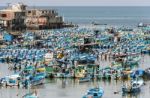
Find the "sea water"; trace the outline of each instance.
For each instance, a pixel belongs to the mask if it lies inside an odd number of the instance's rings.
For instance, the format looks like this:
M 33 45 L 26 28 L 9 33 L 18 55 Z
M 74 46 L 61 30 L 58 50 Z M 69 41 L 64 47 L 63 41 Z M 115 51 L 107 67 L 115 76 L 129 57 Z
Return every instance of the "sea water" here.
M 78 6 L 80 7 L 39 7 L 37 8 L 52 9 L 56 9 L 60 15 L 64 16 L 65 21 L 70 22 L 77 24 L 92 24 L 90 23 L 94 22 L 102 24 L 117 25 L 128 26 L 132 26 L 136 25 L 141 22 L 146 23 L 150 23 L 150 7 L 127 7 L 129 6 L 123 7 L 82 7 Z
M 107 6 L 101 7 L 95 6 L 97 7 L 92 6 L 88 7 L 89 6 L 84 7 L 78 6 L 79 7 L 72 6 L 74 7 L 70 6 L 66 7 L 67 6 L 43 6 L 45 7 L 40 6 L 36 6 L 32 7 L 28 7 L 30 8 L 45 9 L 54 9 L 59 12 L 57 13 L 65 18 L 63 19 L 67 22 L 71 22 L 75 24 L 92 24 L 90 23 L 94 22 L 102 24 L 117 25 L 129 26 L 133 26 L 136 25 L 141 22 L 150 24 L 150 7 L 147 6 L 143 7 L 145 6 L 136 7 L 138 6 L 131 7 L 133 6 L 115 7 L 117 6 Z M 7 7 L 0 7 L 0 9 L 5 8 Z

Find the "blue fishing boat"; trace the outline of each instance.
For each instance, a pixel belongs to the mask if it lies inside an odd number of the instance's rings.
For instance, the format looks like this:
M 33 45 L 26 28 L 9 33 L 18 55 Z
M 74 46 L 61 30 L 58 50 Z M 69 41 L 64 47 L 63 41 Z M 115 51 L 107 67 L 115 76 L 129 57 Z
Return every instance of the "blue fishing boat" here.
M 137 70 L 133 72 L 132 72 L 130 76 L 132 77 L 130 78 L 142 77 L 144 76 L 144 70 L 140 69 Z
M 30 80 L 30 85 L 33 86 L 39 85 L 44 83 L 45 78 L 39 77 L 34 77 L 30 78 L 29 82 Z
M 26 77 L 25 76 L 25 80 L 21 83 L 25 86 L 25 85 L 28 86 L 34 86 L 44 84 L 45 76 L 47 76 L 43 73 L 39 73 L 41 74 L 34 75 L 36 76 L 30 75 Z
M 33 86 L 43 84 L 46 76 L 45 68 L 43 67 L 36 68 L 33 66 L 28 66 L 20 73 L 21 75 L 24 79 L 23 84 L 25 85 L 26 84 L 30 84 L 28 85 Z
M 44 84 L 44 82 L 46 75 L 45 73 L 38 73 L 34 75 L 30 75 L 26 77 L 26 79 L 23 83 L 25 86 L 25 81 L 29 83 L 28 84 L 31 86 L 34 86 Z
M 102 98 L 102 97 L 104 93 L 103 89 L 101 88 L 92 88 L 88 90 L 86 95 L 85 95 L 81 98 Z
M 30 93 L 25 95 L 21 98 L 38 98 L 38 96 L 34 93 Z

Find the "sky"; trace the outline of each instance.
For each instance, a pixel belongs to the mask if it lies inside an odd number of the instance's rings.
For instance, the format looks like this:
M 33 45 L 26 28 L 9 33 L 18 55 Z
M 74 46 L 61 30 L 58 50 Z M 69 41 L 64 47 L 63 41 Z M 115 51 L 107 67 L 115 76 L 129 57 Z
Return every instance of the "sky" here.
M 150 0 L 0 0 L 0 6 L 4 6 L 8 3 L 14 3 L 21 2 L 30 6 L 150 6 Z

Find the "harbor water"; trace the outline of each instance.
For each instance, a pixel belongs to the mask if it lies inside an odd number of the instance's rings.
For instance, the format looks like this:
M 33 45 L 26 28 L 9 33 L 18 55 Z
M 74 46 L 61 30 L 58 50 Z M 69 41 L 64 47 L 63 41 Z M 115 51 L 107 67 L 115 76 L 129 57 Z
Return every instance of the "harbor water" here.
M 34 87 L 31 89 L 24 89 L 16 87 L 6 87 L 8 88 L 2 87 L 0 89 L 0 98 L 20 98 L 24 95 L 30 91 L 32 91 L 36 90 L 38 94 L 39 98 L 82 98 L 82 96 L 86 93 L 87 89 L 92 88 L 90 87 L 95 87 L 99 86 L 103 88 L 104 90 L 104 94 L 103 98 L 149 98 L 150 94 L 150 81 L 145 81 L 146 85 L 142 86 L 141 91 L 140 93 L 136 95 L 132 95 L 128 94 L 129 95 L 123 95 L 121 90 L 122 84 L 124 82 L 117 80 L 119 81 L 113 80 L 94 80 L 90 82 L 80 83 L 79 84 L 78 80 L 70 79 L 46 79 L 45 82 L 45 84 L 38 86 Z M 145 69 L 149 67 L 150 61 L 150 56 L 148 55 L 143 55 L 139 65 L 141 65 L 138 67 Z M 0 76 L 2 77 L 6 75 L 9 75 L 13 73 L 13 71 L 8 70 L 8 64 L 0 64 Z M 105 66 L 111 63 L 109 62 L 111 61 L 101 61 L 101 66 Z M 119 92 L 116 94 L 114 94 L 114 92 Z

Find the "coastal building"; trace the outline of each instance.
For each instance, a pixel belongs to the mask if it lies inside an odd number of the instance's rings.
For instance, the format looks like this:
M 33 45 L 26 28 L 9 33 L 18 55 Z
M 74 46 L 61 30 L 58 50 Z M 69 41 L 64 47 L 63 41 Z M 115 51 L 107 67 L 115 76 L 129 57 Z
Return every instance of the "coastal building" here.
M 0 26 L 3 27 L 7 28 L 8 29 L 16 30 L 20 30 L 25 28 L 25 24 L 24 24 L 26 9 L 26 5 L 22 4 L 23 3 L 19 3 L 14 5 L 9 5 L 8 8 L 1 10 L 0 11 Z
M 28 11 L 27 9 L 25 23 L 27 27 L 27 28 L 32 29 L 46 29 L 55 28 L 59 28 L 63 27 L 63 18 L 62 16 L 58 16 L 58 13 L 54 10 L 49 10 L 29 9 Z
M 74 25 L 70 24 L 71 25 L 64 23 L 63 17 L 58 15 L 57 11 L 55 10 L 51 10 L 35 9 L 27 9 L 27 6 L 21 3 L 16 3 L 18 4 L 10 5 L 9 4 L 8 8 L 1 10 L 0 11 L 0 27 L 3 27 L 8 29 L 17 30 L 21 30 L 26 28 L 27 29 L 47 29 L 56 28 L 69 27 Z

